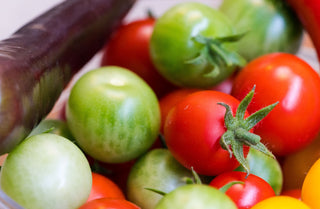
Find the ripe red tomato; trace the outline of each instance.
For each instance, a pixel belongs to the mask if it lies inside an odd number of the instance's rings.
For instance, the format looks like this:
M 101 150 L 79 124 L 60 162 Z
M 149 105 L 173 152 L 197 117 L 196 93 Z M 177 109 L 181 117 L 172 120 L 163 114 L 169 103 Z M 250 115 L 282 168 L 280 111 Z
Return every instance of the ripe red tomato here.
M 133 203 L 130 202 L 124 199 L 108 198 L 98 198 L 100 199 L 95 199 L 86 203 L 79 208 L 80 209 L 140 209 L 140 207 L 139 207 Z
M 159 102 L 161 115 L 161 125 L 160 130 L 163 134 L 163 129 L 166 118 L 170 110 L 179 102 L 188 95 L 197 91 L 199 91 L 199 89 L 180 88 L 171 92 L 170 92 L 161 98 L 160 98 Z
M 186 96 L 197 91 L 199 91 L 203 89 L 189 88 L 178 88 L 168 93 L 162 97 L 160 98 L 159 102 L 161 114 L 161 126 L 160 131 L 163 132 L 163 128 L 166 118 L 166 117 L 171 109 L 173 107 Z M 211 90 L 213 90 L 223 92 L 230 95 L 231 91 L 234 77 L 234 75 L 233 75 L 228 78 L 227 79 L 211 88 Z
M 275 196 L 274 190 L 272 188 L 266 181 L 259 177 L 253 174 L 250 174 L 246 177 L 247 174 L 245 172 L 236 171 L 226 172 L 221 174 L 217 176 L 211 181 L 209 185 L 215 187 L 219 189 L 230 183 L 238 181 L 244 184 L 236 183 L 226 190 L 226 194 L 234 201 L 239 209 L 243 209 L 250 208 L 257 203 L 261 201 L 270 197 Z
M 234 114 L 240 102 L 229 94 L 211 90 L 206 90 L 193 93 L 187 96 L 174 106 L 167 116 L 167 117 L 164 127 L 164 136 L 166 144 L 173 155 L 181 164 L 188 168 L 193 167 L 196 172 L 200 174 L 212 176 L 235 169 L 239 164 L 234 155 L 230 158 L 229 152 L 222 148 L 220 144 L 220 138 L 227 131 L 224 123 L 224 119 L 226 108 L 216 103 L 223 102 L 229 105 Z M 243 149 L 244 154 L 247 155 L 249 149 L 246 145 Z
M 145 18 L 147 19 L 136 20 L 124 25 L 117 30 L 113 35 L 105 47 L 103 53 L 101 64 L 102 66 L 109 65 L 115 65 L 127 68 L 136 73 L 146 81 L 156 93 L 158 97 L 160 97 L 170 91 L 175 87 L 161 76 L 156 69 L 153 64 L 150 57 L 149 48 L 149 43 L 151 36 L 154 27 L 155 19 L 151 18 Z
M 248 108 L 248 112 L 252 113 L 261 108 L 269 104 L 279 101 L 279 104 L 274 108 L 272 112 L 261 121 L 255 129 L 255 133 L 261 136 L 263 142 L 275 155 L 282 156 L 292 153 L 301 149 L 311 142 L 320 130 L 320 76 L 303 60 L 294 55 L 283 53 L 273 53 L 258 58 L 247 64 L 238 74 L 234 81 L 232 95 L 241 100 L 250 90 L 256 84 L 256 92 L 251 103 Z
M 125 199 L 125 197 L 121 189 L 112 181 L 108 178 L 100 174 L 92 172 L 92 188 L 89 197 L 87 201 L 88 202 L 95 199 L 104 198 L 114 198 Z

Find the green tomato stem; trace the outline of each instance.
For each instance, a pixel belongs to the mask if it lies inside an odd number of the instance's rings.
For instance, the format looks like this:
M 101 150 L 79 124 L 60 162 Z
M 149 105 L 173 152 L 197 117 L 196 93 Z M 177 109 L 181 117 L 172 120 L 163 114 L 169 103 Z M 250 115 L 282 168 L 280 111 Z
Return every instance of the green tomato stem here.
M 252 89 L 240 103 L 234 117 L 230 106 L 224 103 L 217 103 L 221 105 L 226 108 L 226 111 L 224 119 L 227 130 L 221 137 L 220 142 L 221 147 L 229 152 L 231 158 L 233 154 L 237 160 L 243 167 L 246 171 L 248 177 L 250 170 L 249 165 L 247 161 L 244 156 L 243 150 L 243 146 L 249 146 L 260 151 L 268 156 L 274 158 L 274 156 L 267 148 L 264 144 L 260 142 L 261 138 L 260 136 L 249 131 L 268 114 L 278 103 L 277 102 L 259 110 L 248 117 L 244 120 L 245 112 L 253 97 L 255 89 L 255 85 Z
M 186 61 L 186 63 L 193 64 L 197 64 L 205 62 L 208 62 L 212 67 L 211 71 L 210 71 L 203 76 L 208 77 L 216 77 L 226 69 L 224 68 L 232 68 L 236 69 L 238 67 L 242 67 L 246 64 L 246 60 L 235 51 L 232 51 L 226 48 L 225 45 L 226 43 L 237 42 L 246 34 L 244 33 L 222 37 L 212 38 L 205 37 L 201 35 L 197 35 L 192 39 L 203 46 L 199 52 L 199 55 L 192 59 Z

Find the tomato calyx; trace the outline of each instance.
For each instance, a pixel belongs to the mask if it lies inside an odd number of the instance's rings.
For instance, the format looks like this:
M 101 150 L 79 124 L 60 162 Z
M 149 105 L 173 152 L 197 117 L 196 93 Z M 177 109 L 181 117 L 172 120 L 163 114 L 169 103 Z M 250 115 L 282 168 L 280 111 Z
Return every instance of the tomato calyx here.
M 212 38 L 205 37 L 199 34 L 193 37 L 193 41 L 194 41 L 202 45 L 201 49 L 198 56 L 192 59 L 186 61 L 186 63 L 193 64 L 198 64 L 202 63 L 207 62 L 213 67 L 210 71 L 203 75 L 206 77 L 216 77 L 223 72 L 225 68 L 232 68 L 236 69 L 236 67 L 242 67 L 246 64 L 246 60 L 240 55 L 237 52 L 227 49 L 224 44 L 227 43 L 236 42 L 240 40 L 246 33 L 240 33 L 228 36 Z
M 261 138 L 260 136 L 249 131 L 259 122 L 279 103 L 277 102 L 265 107 L 257 111 L 246 118 L 244 118 L 246 110 L 252 99 L 255 91 L 255 85 L 252 89 L 240 103 L 237 109 L 235 117 L 234 117 L 232 112 L 230 106 L 224 103 L 218 103 L 226 108 L 226 112 L 224 117 L 225 123 L 227 130 L 221 137 L 220 142 L 221 147 L 229 152 L 231 158 L 233 154 L 235 157 L 245 170 L 248 176 L 250 172 L 249 164 L 248 163 L 244 156 L 243 150 L 243 146 L 246 145 L 251 147 L 265 154 L 270 157 L 275 158 L 275 157 L 261 141 L 260 143 Z

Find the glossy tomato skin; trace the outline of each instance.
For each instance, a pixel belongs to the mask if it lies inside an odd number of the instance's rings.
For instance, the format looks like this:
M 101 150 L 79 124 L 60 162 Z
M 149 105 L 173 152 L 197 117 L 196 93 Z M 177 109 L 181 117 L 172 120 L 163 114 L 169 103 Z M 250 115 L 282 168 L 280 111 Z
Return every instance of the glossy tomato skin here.
M 276 195 L 279 195 L 282 190 L 284 176 L 283 178 L 283 173 L 281 165 L 277 159 L 273 158 L 270 157 L 259 151 L 255 149 L 251 148 L 247 156 L 246 160 L 248 161 L 250 169 L 250 173 L 260 177 L 270 184 L 274 191 Z M 235 170 L 245 172 L 245 170 L 241 165 Z
M 161 115 L 161 126 L 160 130 L 163 134 L 163 129 L 165 122 L 167 116 L 171 109 L 179 102 L 188 95 L 195 92 L 200 90 L 201 89 L 187 88 L 180 88 L 170 92 L 161 98 L 160 98 L 159 102 Z
M 155 141 L 158 135 L 160 126 L 160 113 L 158 100 L 155 94 L 145 81 L 131 71 L 127 69 L 115 66 L 108 66 L 89 71 L 83 75 L 75 84 L 71 90 L 66 109 L 67 122 L 70 129 L 77 142 L 84 152 L 94 158 L 100 161 L 110 163 L 122 163 L 130 161 L 141 155 L 149 149 Z
M 243 209 L 250 208 L 254 205 L 263 200 L 270 197 L 275 196 L 274 190 L 272 188 L 266 181 L 259 177 L 253 174 L 248 175 L 244 172 L 238 171 L 232 171 L 230 172 L 226 172 L 221 174 L 217 176 L 210 182 L 210 186 L 212 186 L 219 189 L 226 185 L 235 181 L 243 182 L 243 184 L 238 183 L 233 185 L 226 191 L 226 195 L 228 195 L 236 204 L 239 209 Z
M 299 150 L 304 147 L 312 141 L 320 129 L 320 97 L 316 96 L 320 94 L 320 77 L 306 62 L 294 55 L 283 53 L 273 53 L 258 58 L 247 64 L 239 73 L 235 79 L 233 86 L 232 95 L 239 99 L 243 99 L 255 84 L 256 86 L 255 94 L 251 103 L 248 108 L 249 113 L 253 113 L 259 109 L 277 101 L 280 103 L 255 127 L 255 133 L 261 136 L 263 143 L 276 155 L 284 156 Z
M 123 25 L 117 30 L 114 33 L 104 48 L 101 63 L 102 66 L 111 65 L 121 66 L 122 67 L 127 68 L 136 73 L 147 82 L 159 97 L 163 96 L 165 94 L 175 88 L 172 84 L 165 79 L 159 74 L 150 58 L 149 45 L 150 40 L 153 30 L 156 19 L 152 18 L 146 18 L 133 21 Z
M 213 38 L 234 35 L 234 31 L 230 21 L 223 13 L 208 6 L 197 2 L 184 2 L 173 7 L 164 13 L 156 22 L 150 43 L 151 58 L 161 75 L 171 82 L 180 87 L 195 88 L 210 88 L 230 76 L 234 71 L 235 67 L 226 67 L 216 76 L 204 76 L 214 67 L 206 61 L 194 64 L 186 62 L 197 57 L 201 49 L 201 45 L 192 39 L 199 34 L 206 37 Z M 234 48 L 237 46 L 228 43 L 226 47 Z
M 223 102 L 229 105 L 234 114 L 240 102 L 230 95 L 221 92 L 210 90 L 204 90 L 189 95 L 177 104 L 169 113 L 166 120 L 164 128 L 164 135 L 168 149 L 172 152 L 173 156 L 183 165 L 190 169 L 192 166 L 196 172 L 200 174 L 212 176 L 217 175 L 223 172 L 230 171 L 239 166 L 239 164 L 235 157 L 230 158 L 229 153 L 220 146 L 220 139 L 222 135 L 226 130 L 224 123 L 225 107 L 224 107 L 216 103 Z M 245 157 L 248 153 L 250 147 L 244 146 L 244 151 Z
M 100 199 L 95 199 L 86 203 L 79 208 L 80 209 L 141 209 L 140 207 L 124 199 L 110 198 L 98 198 Z
M 114 198 L 125 199 L 124 193 L 122 191 L 115 183 L 108 178 L 100 174 L 93 172 L 92 173 L 92 186 L 91 191 L 89 197 L 87 201 L 88 202 L 95 199 L 104 198 Z

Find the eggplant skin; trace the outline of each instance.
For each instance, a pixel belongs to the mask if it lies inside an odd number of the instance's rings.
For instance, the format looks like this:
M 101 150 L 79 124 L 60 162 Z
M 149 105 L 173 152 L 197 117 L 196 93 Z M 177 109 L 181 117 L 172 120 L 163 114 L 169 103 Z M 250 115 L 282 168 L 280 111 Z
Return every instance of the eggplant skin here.
M 17 145 L 21 142 L 42 119 L 50 112 L 63 90 L 74 74 L 80 70 L 104 45 L 115 29 L 121 25 L 123 19 L 132 7 L 136 1 L 134 0 L 66 0 L 37 17 L 19 29 L 7 39 L 0 41 L 0 155 L 10 152 Z

